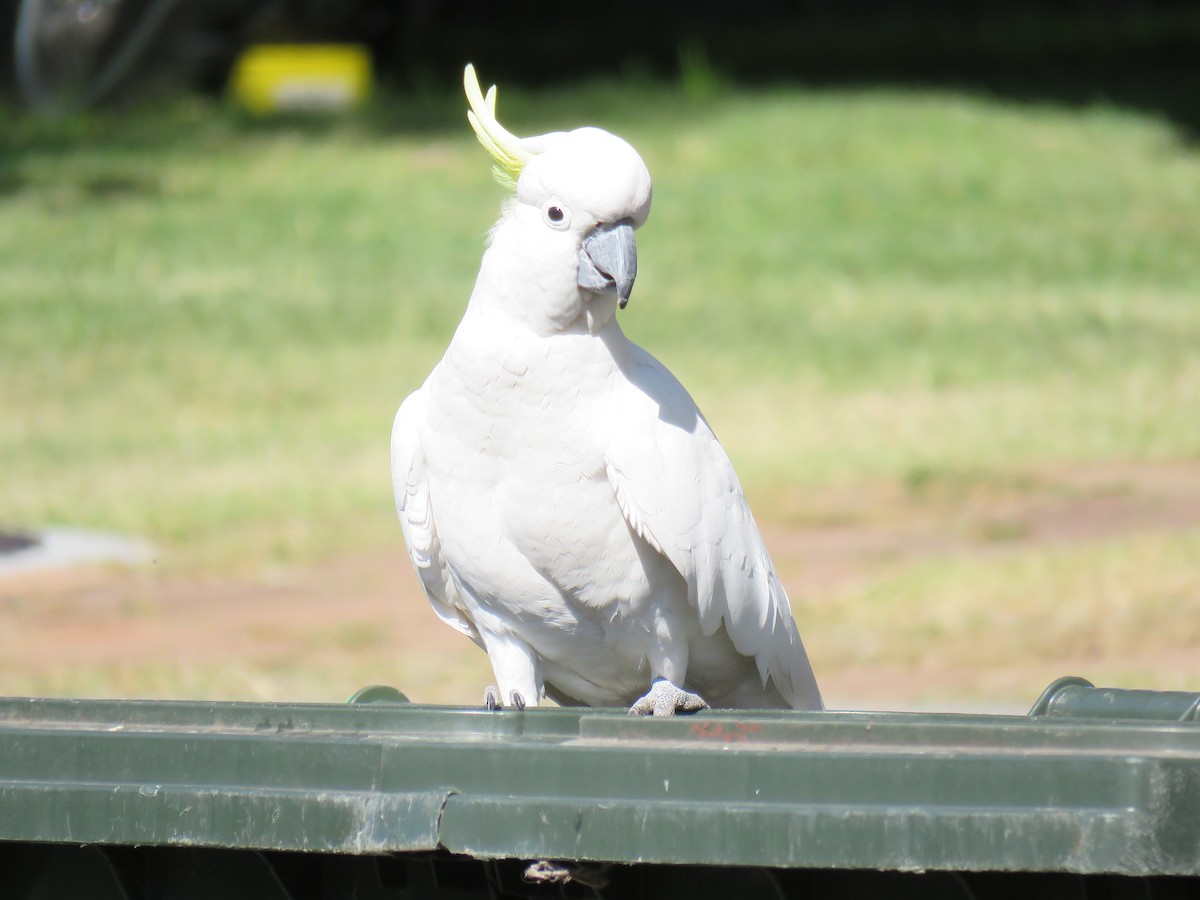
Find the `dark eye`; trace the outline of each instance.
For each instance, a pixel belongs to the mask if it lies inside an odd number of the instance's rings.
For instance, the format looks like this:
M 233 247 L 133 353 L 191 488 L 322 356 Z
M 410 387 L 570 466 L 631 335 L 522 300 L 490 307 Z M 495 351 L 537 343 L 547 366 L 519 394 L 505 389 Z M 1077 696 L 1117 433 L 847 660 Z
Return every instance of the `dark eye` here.
M 569 227 L 571 219 L 570 209 L 564 206 L 555 198 L 549 198 L 542 205 L 543 220 L 550 227 L 559 231 L 565 230 Z

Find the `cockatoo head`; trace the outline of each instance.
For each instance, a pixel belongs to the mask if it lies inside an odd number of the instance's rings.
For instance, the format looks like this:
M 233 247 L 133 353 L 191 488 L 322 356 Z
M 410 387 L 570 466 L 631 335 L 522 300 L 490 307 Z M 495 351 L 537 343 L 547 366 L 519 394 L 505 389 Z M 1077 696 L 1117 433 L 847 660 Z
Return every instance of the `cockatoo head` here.
M 526 283 L 535 283 L 558 321 L 586 312 L 590 322 L 611 319 L 613 300 L 626 307 L 638 271 L 634 232 L 648 217 L 652 194 L 650 174 L 637 152 L 625 141 L 601 129 L 589 127 L 519 139 L 501 126 L 495 117 L 496 87 L 482 94 L 472 65 L 466 66 L 464 85 L 470 106 L 468 118 L 479 139 L 493 157 L 496 179 L 517 189 L 515 202 L 501 221 L 492 240 L 505 239 L 510 253 L 524 262 Z

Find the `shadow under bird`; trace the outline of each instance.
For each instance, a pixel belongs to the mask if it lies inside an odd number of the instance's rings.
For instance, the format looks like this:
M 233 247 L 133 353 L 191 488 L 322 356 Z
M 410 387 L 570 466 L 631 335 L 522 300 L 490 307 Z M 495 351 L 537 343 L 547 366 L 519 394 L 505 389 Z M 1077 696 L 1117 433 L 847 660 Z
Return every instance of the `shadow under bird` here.
M 651 176 L 637 152 L 624 140 L 594 127 L 518 139 L 497 122 L 495 86 L 483 95 L 471 65 L 464 78 L 471 126 L 494 160 L 497 179 L 516 190 L 493 227 L 468 307 L 444 356 L 423 384 L 399 408 L 392 434 L 391 464 L 397 509 L 412 562 L 437 615 L 486 650 L 498 685 L 484 692 L 489 708 L 535 706 L 546 697 L 570 705 L 629 706 L 632 713 L 665 715 L 715 706 L 822 708 L 821 697 L 789 605 L 728 457 L 687 391 L 660 362 L 626 338 L 615 317 L 630 297 L 637 271 L 635 230 L 646 222 L 651 203 Z

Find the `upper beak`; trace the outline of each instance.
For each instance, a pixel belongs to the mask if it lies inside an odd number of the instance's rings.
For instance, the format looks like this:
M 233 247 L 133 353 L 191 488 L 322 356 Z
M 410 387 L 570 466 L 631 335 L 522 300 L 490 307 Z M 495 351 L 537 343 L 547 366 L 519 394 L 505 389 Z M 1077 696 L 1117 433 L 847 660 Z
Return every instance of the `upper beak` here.
M 614 224 L 597 226 L 583 240 L 579 253 L 578 285 L 588 290 L 599 292 L 616 291 L 621 309 L 625 308 L 629 299 L 637 273 L 637 255 L 632 222 L 627 219 Z

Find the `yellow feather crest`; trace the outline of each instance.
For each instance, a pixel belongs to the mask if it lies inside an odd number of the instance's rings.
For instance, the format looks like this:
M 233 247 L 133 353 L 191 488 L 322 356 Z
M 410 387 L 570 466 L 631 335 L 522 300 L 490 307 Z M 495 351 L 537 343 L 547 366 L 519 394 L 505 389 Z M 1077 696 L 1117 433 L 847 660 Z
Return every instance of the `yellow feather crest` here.
M 483 95 L 473 64 L 467 63 L 464 73 L 464 89 L 470 108 L 467 114 L 468 120 L 480 143 L 489 153 L 494 161 L 493 173 L 497 181 L 507 186 L 514 186 L 523 168 L 534 154 L 522 146 L 521 140 L 499 124 L 495 114 L 497 90 L 495 84 Z

